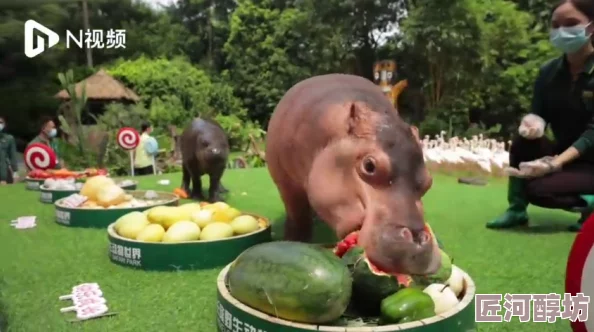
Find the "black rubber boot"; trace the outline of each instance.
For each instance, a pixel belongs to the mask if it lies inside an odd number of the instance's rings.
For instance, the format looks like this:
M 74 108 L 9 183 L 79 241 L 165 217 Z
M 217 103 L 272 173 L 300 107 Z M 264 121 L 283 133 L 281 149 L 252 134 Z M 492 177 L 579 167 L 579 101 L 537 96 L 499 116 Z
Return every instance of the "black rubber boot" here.
M 525 180 L 514 177 L 509 177 L 508 188 L 508 198 L 509 206 L 504 214 L 486 224 L 486 228 L 497 229 L 511 228 L 528 224 L 528 215 L 526 211 L 528 204 L 525 194 Z
M 570 225 L 568 228 L 569 231 L 574 232 L 579 232 L 581 229 L 583 224 L 586 220 L 594 211 L 594 195 L 582 195 L 580 198 L 586 202 L 586 207 L 580 211 L 581 215 L 580 219 L 578 220 L 576 224 Z

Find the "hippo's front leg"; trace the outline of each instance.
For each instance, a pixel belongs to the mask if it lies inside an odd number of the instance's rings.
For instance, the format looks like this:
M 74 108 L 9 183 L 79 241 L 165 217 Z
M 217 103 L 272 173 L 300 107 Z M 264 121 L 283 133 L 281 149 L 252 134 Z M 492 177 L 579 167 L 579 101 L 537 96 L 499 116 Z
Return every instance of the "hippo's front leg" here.
M 219 183 L 219 193 L 221 194 L 228 193 L 229 191 L 228 189 L 224 187 L 221 181 Z
M 218 169 L 209 174 L 210 179 L 209 196 L 208 200 L 212 203 L 215 202 L 224 201 L 221 195 L 221 179 L 224 172 L 224 168 L 219 169 L 221 170 Z
M 182 188 L 186 193 L 190 193 L 190 187 L 191 175 L 187 168 L 188 167 L 184 164 L 182 164 L 183 177 L 182 178 Z
M 205 201 L 205 198 L 202 191 L 202 185 L 201 176 L 198 174 L 192 174 L 192 187 L 191 198 L 201 201 Z
M 284 239 L 288 241 L 311 242 L 313 237 L 313 225 L 312 210 L 305 192 L 297 191 L 290 192 L 289 190 L 285 189 L 281 191 L 281 195 L 285 203 L 286 217 L 284 233 Z

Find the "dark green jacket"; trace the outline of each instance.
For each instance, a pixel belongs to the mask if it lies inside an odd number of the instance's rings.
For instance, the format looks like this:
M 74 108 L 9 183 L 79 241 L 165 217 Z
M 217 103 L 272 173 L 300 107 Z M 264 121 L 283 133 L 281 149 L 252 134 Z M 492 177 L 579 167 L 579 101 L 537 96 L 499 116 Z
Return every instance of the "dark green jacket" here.
M 9 171 L 16 172 L 18 169 L 18 165 L 16 153 L 16 144 L 15 140 L 13 136 L 9 134 L 0 132 L 0 181 L 7 181 L 9 176 Z
M 37 135 L 34 139 L 29 142 L 27 146 L 28 146 L 34 143 L 41 143 L 47 145 L 51 148 L 52 148 L 55 154 L 58 161 L 56 165 L 55 169 L 60 169 L 61 167 L 59 163 L 59 153 L 57 141 L 52 139 L 48 142 L 46 139 L 39 135 Z
M 565 55 L 550 61 L 541 68 L 535 86 L 532 104 L 532 112 L 542 117 L 551 128 L 557 144 L 558 154 L 571 146 L 575 147 L 580 153 L 580 159 L 594 160 L 594 55 L 588 60 L 577 80 L 573 81 Z

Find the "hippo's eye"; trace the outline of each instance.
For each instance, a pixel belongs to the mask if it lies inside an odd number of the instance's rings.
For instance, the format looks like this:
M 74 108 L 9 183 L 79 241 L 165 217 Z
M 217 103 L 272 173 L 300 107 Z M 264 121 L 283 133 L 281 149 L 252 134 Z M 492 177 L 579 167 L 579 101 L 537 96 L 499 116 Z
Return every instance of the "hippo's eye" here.
M 366 158 L 363 162 L 363 168 L 366 173 L 370 175 L 372 175 L 374 174 L 376 170 L 376 166 L 374 160 L 370 158 Z

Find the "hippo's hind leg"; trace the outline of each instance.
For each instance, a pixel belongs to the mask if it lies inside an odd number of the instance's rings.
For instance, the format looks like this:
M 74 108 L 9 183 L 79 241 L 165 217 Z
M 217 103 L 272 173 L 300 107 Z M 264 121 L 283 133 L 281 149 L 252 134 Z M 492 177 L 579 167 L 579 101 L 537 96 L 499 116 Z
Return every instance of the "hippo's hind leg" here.
M 221 195 L 222 191 L 221 190 L 221 179 L 225 169 L 224 167 L 220 167 L 215 169 L 209 173 L 210 183 L 209 191 L 209 195 L 208 199 L 211 203 L 214 202 L 224 201 Z
M 279 186 L 281 196 L 284 203 L 287 216 L 286 217 L 284 232 L 284 239 L 288 241 L 311 242 L 313 235 L 313 225 L 312 210 L 306 193 L 301 189 L 294 188 L 287 186 Z

